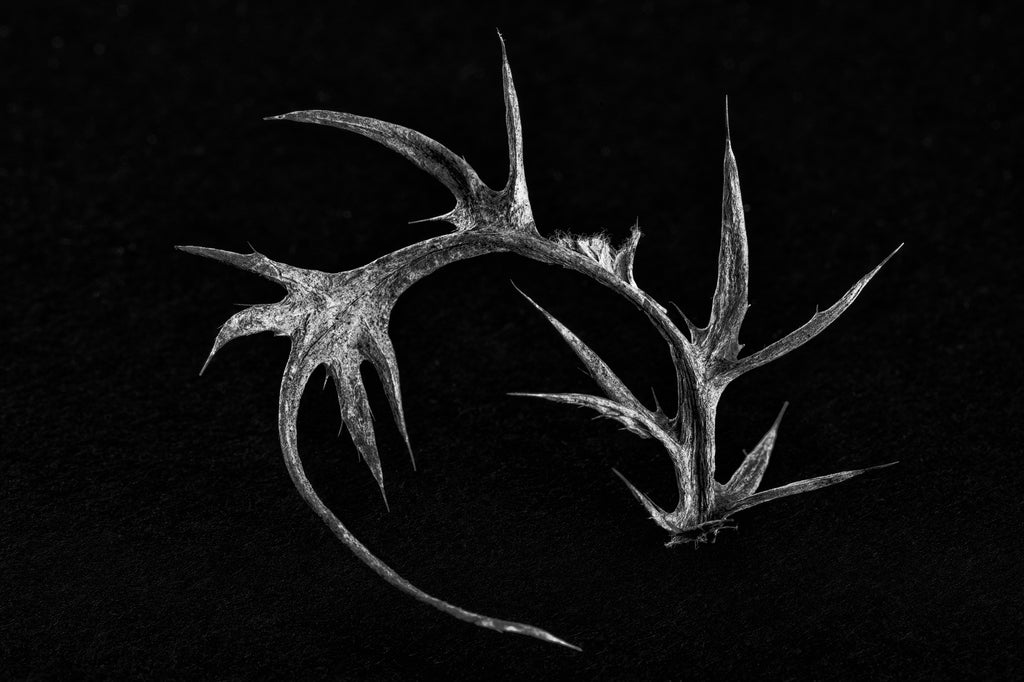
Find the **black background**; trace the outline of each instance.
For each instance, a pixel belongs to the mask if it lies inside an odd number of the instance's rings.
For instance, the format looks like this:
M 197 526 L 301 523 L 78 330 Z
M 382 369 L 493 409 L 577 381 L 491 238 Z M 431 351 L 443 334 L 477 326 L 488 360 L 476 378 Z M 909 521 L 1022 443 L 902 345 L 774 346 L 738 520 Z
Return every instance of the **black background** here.
M 399 8 L 389 3 L 293 4 L 96 2 L 23 4 L 0 13 L 4 346 L 2 414 L 0 658 L 10 677 L 410 678 L 425 675 L 606 678 L 1007 676 L 1021 671 L 1020 498 L 1021 419 L 1019 173 L 1021 31 L 1009 5 L 782 3 L 593 4 L 587 7 Z M 582 654 L 456 622 L 387 586 L 354 558 L 307 509 L 288 480 L 276 442 L 276 399 L 288 341 L 263 335 L 228 345 L 201 379 L 196 375 L 220 324 L 243 303 L 278 300 L 279 289 L 244 273 L 172 250 L 182 243 L 261 252 L 299 267 L 344 270 L 447 228 L 406 222 L 448 209 L 446 190 L 392 153 L 339 131 L 261 119 L 303 107 L 351 111 L 413 126 L 465 155 L 491 186 L 503 185 L 506 161 L 496 26 L 505 33 L 523 111 L 530 196 L 542 232 L 607 230 L 618 242 L 639 218 L 638 283 L 657 298 L 706 321 L 717 251 L 725 93 L 744 190 L 751 255 L 751 307 L 742 340 L 754 351 L 804 322 L 817 305 L 828 306 L 899 243 L 907 243 L 841 320 L 809 345 L 731 386 L 719 409 L 719 467 L 727 474 L 767 428 L 784 400 L 791 401 L 765 485 L 897 460 L 900 466 L 739 514 L 740 530 L 698 550 L 662 547 L 663 537 L 609 469 L 616 466 L 664 506 L 675 502 L 671 468 L 659 448 L 575 408 L 508 397 L 507 391 L 592 391 L 571 352 L 509 284 L 513 280 L 592 345 L 639 395 L 671 396 L 671 369 L 664 345 L 639 312 L 583 277 L 505 255 L 454 264 L 411 289 L 396 307 L 391 326 L 419 471 L 412 471 L 375 379 L 369 381 L 392 512 L 388 513 L 347 436 L 338 439 L 334 391 L 309 390 L 301 414 L 302 449 L 316 487 L 356 535 L 412 582 L 460 606 L 541 626 L 583 647 Z

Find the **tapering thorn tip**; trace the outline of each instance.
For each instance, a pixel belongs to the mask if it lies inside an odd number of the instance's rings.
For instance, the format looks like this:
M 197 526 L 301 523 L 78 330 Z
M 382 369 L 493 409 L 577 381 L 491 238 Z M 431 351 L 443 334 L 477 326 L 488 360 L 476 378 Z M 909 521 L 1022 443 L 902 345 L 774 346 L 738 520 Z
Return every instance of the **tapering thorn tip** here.
M 731 137 L 729 115 L 728 94 L 725 97 L 725 105 L 724 109 L 725 115 L 725 126 L 726 140 L 727 144 L 731 144 Z

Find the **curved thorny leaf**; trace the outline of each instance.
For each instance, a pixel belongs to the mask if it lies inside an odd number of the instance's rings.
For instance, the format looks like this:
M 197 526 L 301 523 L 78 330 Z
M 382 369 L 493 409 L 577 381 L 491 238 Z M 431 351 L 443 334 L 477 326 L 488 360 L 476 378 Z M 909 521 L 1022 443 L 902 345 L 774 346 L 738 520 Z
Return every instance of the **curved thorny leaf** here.
M 231 317 L 219 331 L 209 358 L 232 339 L 267 331 L 290 337 L 291 348 L 279 395 L 279 433 L 286 466 L 303 499 L 360 559 L 395 587 L 453 616 L 496 631 L 517 633 L 576 648 L 538 628 L 467 611 L 429 595 L 402 578 L 360 543 L 318 497 L 306 477 L 298 452 L 297 416 L 303 392 L 313 372 L 323 364 L 337 391 L 341 421 L 384 496 L 384 480 L 368 399 L 359 368 L 365 362 L 373 366 L 383 384 L 397 427 L 409 448 L 396 357 L 388 332 L 391 310 L 402 293 L 412 284 L 447 264 L 490 253 L 508 252 L 584 274 L 628 300 L 645 314 L 669 346 L 676 379 L 677 404 L 675 417 L 668 419 L 659 406 L 649 411 L 588 345 L 528 297 L 577 355 L 607 397 L 573 393 L 514 393 L 590 408 L 641 437 L 657 439 L 672 459 L 680 497 L 674 511 L 665 511 L 616 472 L 657 523 L 675 536 L 667 543 L 700 542 L 729 525 L 729 515 L 761 503 L 840 482 L 870 469 L 840 472 L 757 493 L 772 450 L 782 414 L 725 485 L 715 481 L 715 419 L 717 403 L 726 385 L 743 373 L 788 353 L 825 329 L 851 304 L 882 265 L 871 271 L 830 308 L 813 316 L 804 326 L 754 354 L 740 358 L 739 332 L 747 307 L 748 271 L 747 237 L 738 173 L 730 136 L 726 136 L 719 269 L 708 325 L 700 329 L 684 316 L 690 338 L 680 332 L 664 307 L 637 286 L 632 269 L 641 232 L 635 224 L 627 240 L 616 249 L 604 235 L 542 237 L 536 229 L 525 178 L 522 128 L 518 98 L 502 40 L 502 75 L 510 173 L 503 189 L 490 189 L 463 157 L 418 131 L 373 118 L 323 110 L 298 111 L 269 118 L 325 125 L 362 135 L 392 150 L 442 183 L 455 197 L 455 208 L 436 219 L 453 223 L 455 231 L 415 243 L 356 269 L 335 273 L 301 269 L 276 262 L 258 253 L 244 254 L 190 245 L 179 249 L 251 271 L 283 286 L 287 292 L 281 302 L 251 306 Z

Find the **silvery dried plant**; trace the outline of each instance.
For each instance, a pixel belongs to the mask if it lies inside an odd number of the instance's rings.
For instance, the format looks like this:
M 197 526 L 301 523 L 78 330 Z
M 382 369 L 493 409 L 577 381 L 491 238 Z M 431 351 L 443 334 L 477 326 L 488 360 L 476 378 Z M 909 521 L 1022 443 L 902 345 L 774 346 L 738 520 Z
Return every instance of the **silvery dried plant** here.
M 367 396 L 359 366 L 368 361 L 379 375 L 400 433 L 409 446 L 400 389 L 398 365 L 388 331 L 390 313 L 400 295 L 416 282 L 450 263 L 490 253 L 509 252 L 581 273 L 620 295 L 641 310 L 668 344 L 676 379 L 677 405 L 674 416 L 643 404 L 592 349 L 533 300 L 525 297 L 569 344 L 604 395 L 573 393 L 514 393 L 592 409 L 640 437 L 657 439 L 671 458 L 679 493 L 675 508 L 667 512 L 615 471 L 654 521 L 671 535 L 666 545 L 708 542 L 722 529 L 733 527 L 732 515 L 765 502 L 829 486 L 878 467 L 834 473 L 759 492 L 785 406 L 769 430 L 724 484 L 715 478 L 715 412 L 724 389 L 738 377 L 801 346 L 835 321 L 853 302 L 886 261 L 871 270 L 829 309 L 815 313 L 805 325 L 757 352 L 740 357 L 739 331 L 748 307 L 748 251 L 739 180 L 727 124 L 718 276 L 708 323 L 700 328 L 678 310 L 687 331 L 683 334 L 665 308 L 637 285 L 632 268 L 641 234 L 637 228 L 616 248 L 604 235 L 541 236 L 534 221 L 526 185 L 519 104 L 502 41 L 502 71 L 509 155 L 509 177 L 503 189 L 490 189 L 462 157 L 418 131 L 368 117 L 322 110 L 297 111 L 268 119 L 314 123 L 360 134 L 394 151 L 444 184 L 455 196 L 455 208 L 435 219 L 453 224 L 455 231 L 407 246 L 356 269 L 334 273 L 303 269 L 276 262 L 257 252 L 243 254 L 196 246 L 177 247 L 185 252 L 218 260 L 260 275 L 283 286 L 288 294 L 278 303 L 253 305 L 231 317 L 220 329 L 208 360 L 232 339 L 267 331 L 291 338 L 291 349 L 281 384 L 279 400 L 279 435 L 287 469 L 302 498 L 358 557 L 393 586 L 455 617 L 495 631 L 523 634 L 577 648 L 539 628 L 470 612 L 427 594 L 398 575 L 360 543 L 322 501 L 310 484 L 299 456 L 296 425 L 300 401 L 311 374 L 323 364 L 336 387 L 341 419 L 384 495 L 383 475 Z

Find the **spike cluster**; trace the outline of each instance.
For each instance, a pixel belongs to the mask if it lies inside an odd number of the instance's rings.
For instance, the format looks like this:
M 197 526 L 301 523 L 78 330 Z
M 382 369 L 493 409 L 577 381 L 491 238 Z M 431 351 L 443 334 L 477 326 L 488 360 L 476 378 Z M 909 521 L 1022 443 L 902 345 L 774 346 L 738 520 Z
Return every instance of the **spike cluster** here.
M 615 471 L 657 524 L 672 534 L 667 545 L 713 540 L 719 530 L 732 526 L 731 515 L 757 504 L 838 483 L 870 469 L 841 472 L 758 492 L 785 407 L 771 428 L 724 485 L 715 480 L 715 417 L 718 401 L 726 386 L 741 374 L 784 355 L 820 333 L 849 306 L 882 265 L 869 272 L 833 306 L 814 315 L 805 325 L 760 351 L 740 358 L 739 332 L 747 308 L 748 252 L 738 173 L 729 135 L 726 139 L 722 219 L 718 275 L 708 326 L 698 327 L 683 315 L 689 334 L 681 333 L 665 309 L 635 283 L 633 266 L 641 233 L 636 225 L 618 249 L 603 235 L 542 237 L 536 229 L 526 184 L 519 103 L 502 39 L 502 72 L 509 154 L 509 176 L 502 190 L 490 189 L 464 159 L 436 141 L 410 128 L 362 116 L 321 110 L 299 111 L 269 118 L 326 125 L 362 135 L 398 153 L 446 186 L 456 199 L 453 209 L 435 219 L 450 222 L 456 230 L 392 252 L 362 267 L 337 273 L 301 269 L 273 261 L 259 253 L 243 254 L 196 246 L 177 247 L 182 251 L 224 262 L 279 283 L 288 292 L 279 303 L 253 305 L 230 318 L 219 331 L 209 358 L 232 339 L 267 331 L 290 337 L 291 350 L 282 379 L 279 401 L 279 437 L 287 469 L 304 500 L 357 556 L 392 585 L 452 616 L 496 631 L 523 634 L 576 649 L 569 643 L 533 626 L 483 616 L 435 598 L 406 581 L 361 544 L 319 498 L 308 481 L 298 453 L 297 416 L 301 398 L 312 372 L 323 365 L 336 388 L 342 423 L 384 495 L 384 481 L 367 394 L 360 373 L 361 363 L 369 362 L 382 381 L 397 427 L 409 447 L 397 362 L 388 331 L 391 310 L 401 294 L 415 282 L 450 263 L 490 253 L 511 252 L 537 261 L 572 269 L 615 291 L 643 312 L 668 344 L 676 376 L 677 409 L 670 419 L 657 404 L 648 410 L 597 354 L 561 322 L 524 294 L 576 354 L 604 395 L 541 393 L 517 393 L 595 410 L 636 435 L 661 442 L 672 461 L 680 496 L 674 509 L 667 512 Z

